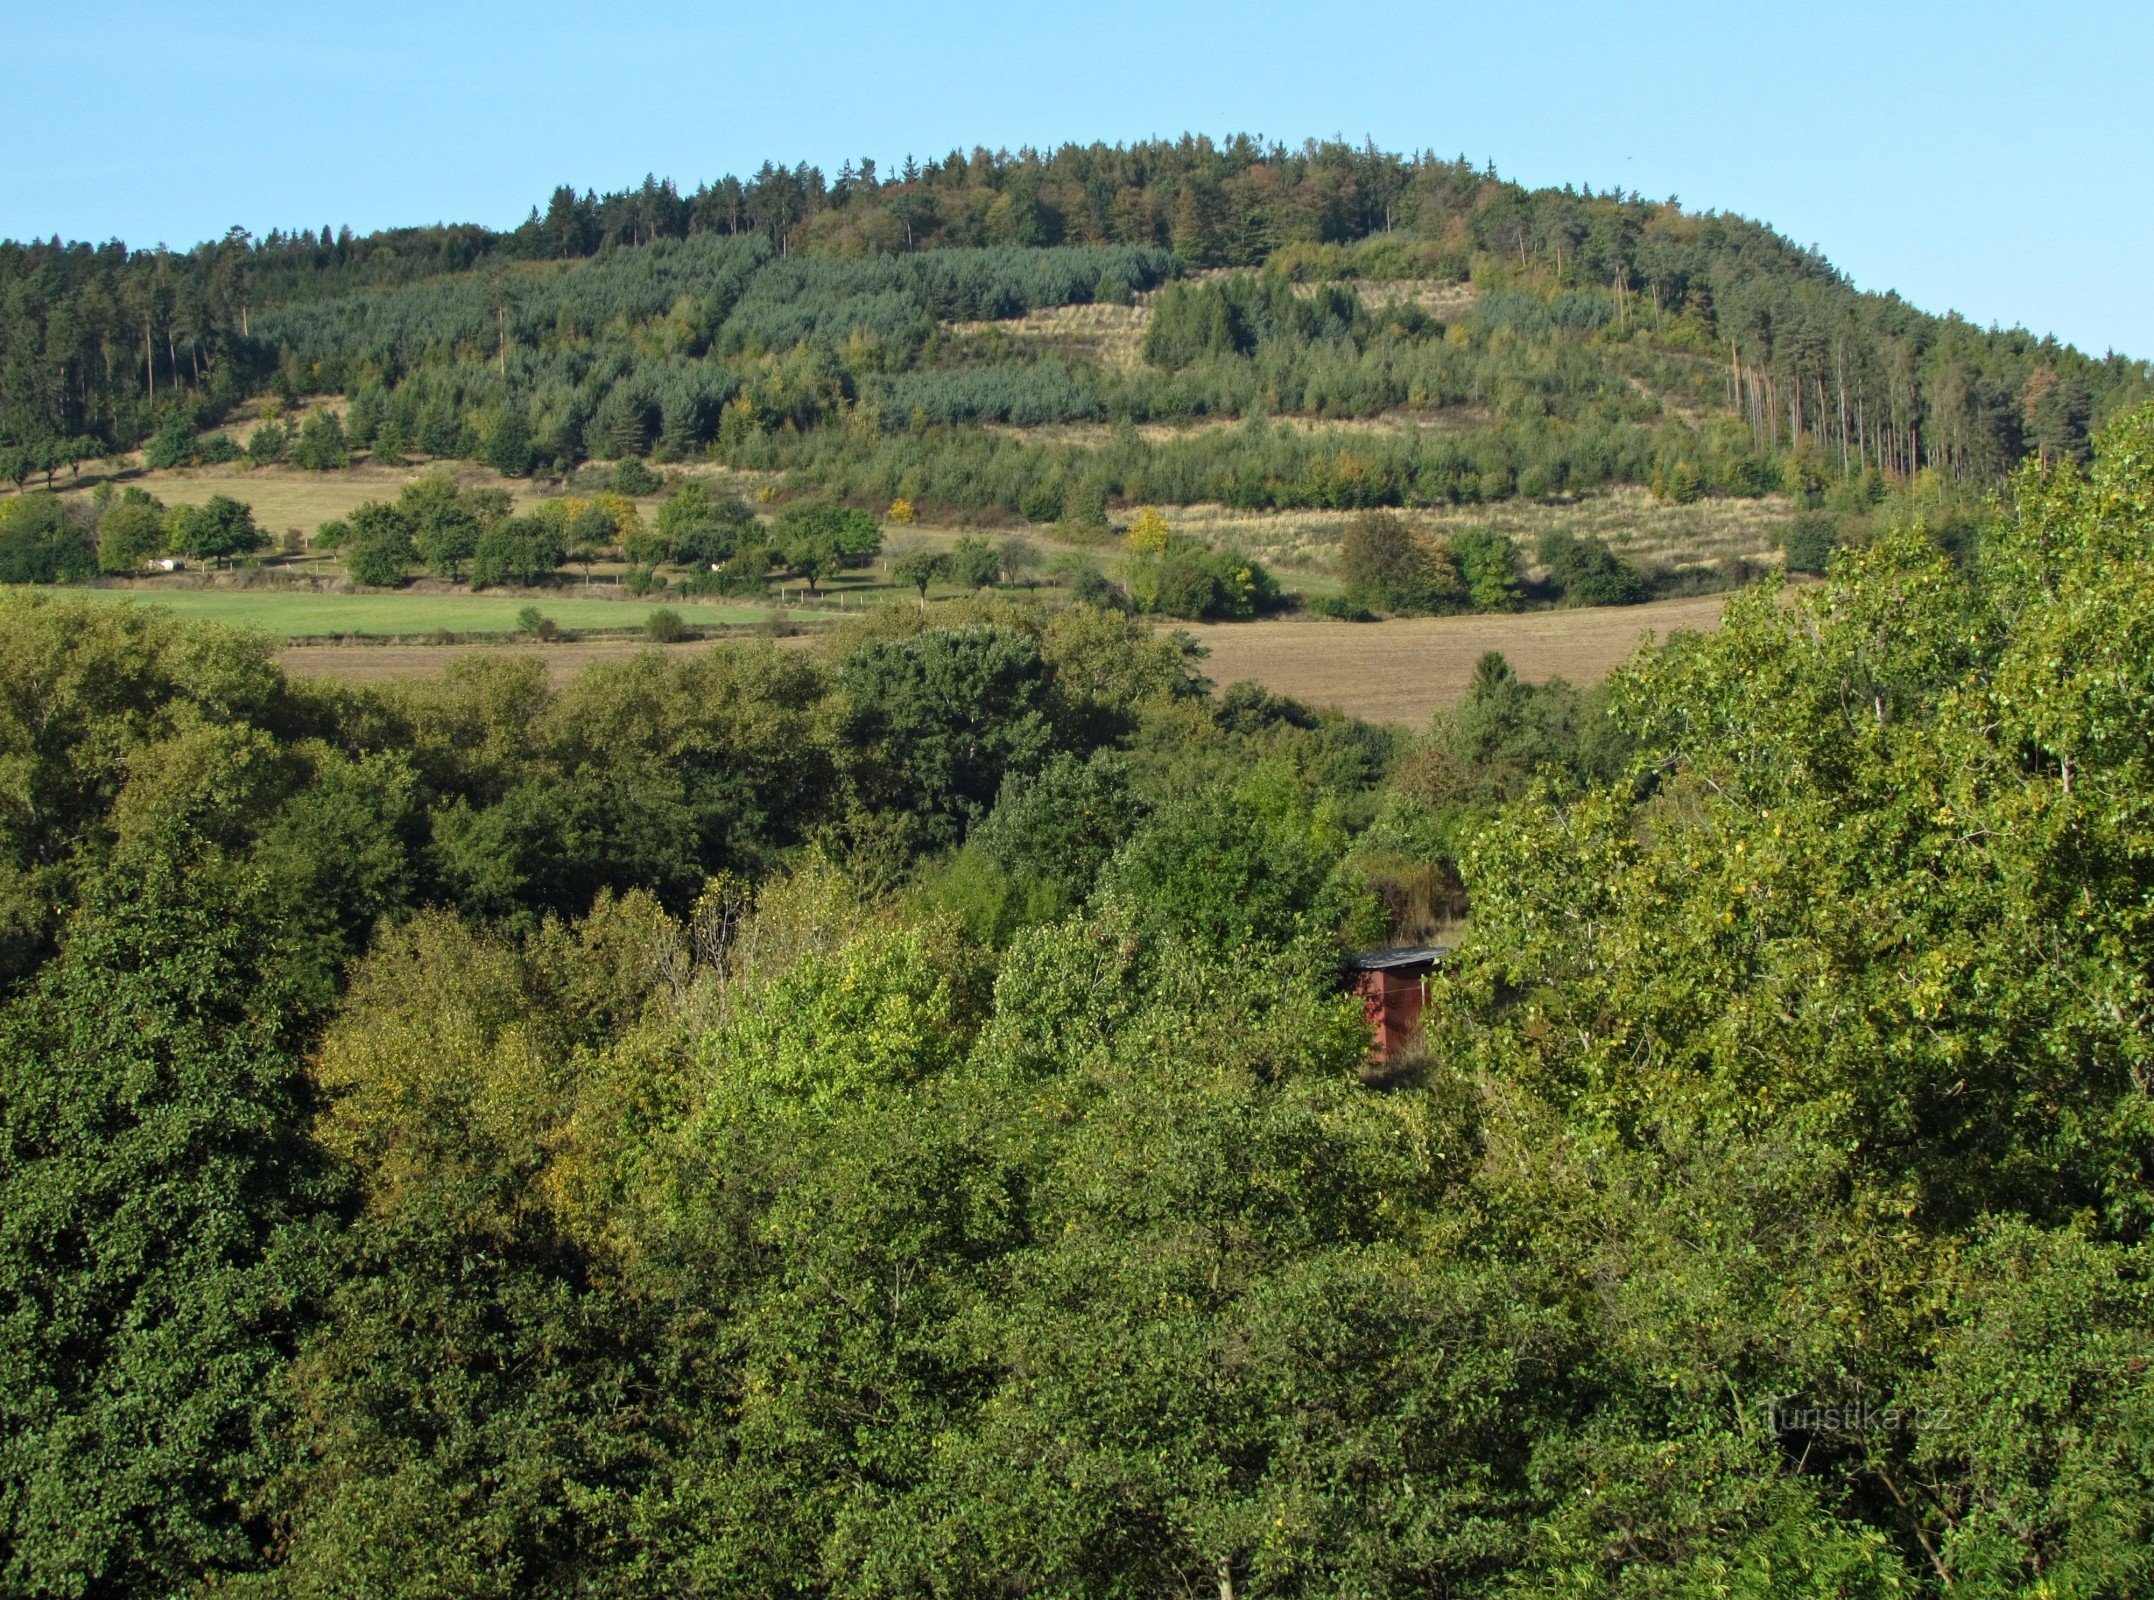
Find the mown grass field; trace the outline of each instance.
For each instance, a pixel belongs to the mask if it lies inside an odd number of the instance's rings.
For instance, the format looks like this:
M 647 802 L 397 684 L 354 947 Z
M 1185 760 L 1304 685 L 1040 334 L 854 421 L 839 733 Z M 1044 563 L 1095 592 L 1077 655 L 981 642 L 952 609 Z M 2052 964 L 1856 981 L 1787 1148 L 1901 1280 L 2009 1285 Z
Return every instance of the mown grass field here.
M 1627 607 L 1398 620 L 1362 625 L 1296 617 L 1245 623 L 1182 625 L 1209 652 L 1199 668 L 1219 686 L 1250 678 L 1274 692 L 1393 725 L 1422 728 L 1436 711 L 1464 697 L 1483 651 L 1501 650 L 1529 682 L 1561 676 L 1580 684 L 1595 683 L 1628 659 L 1647 638 L 1717 628 L 1726 596 L 1712 595 Z M 294 673 L 371 683 L 438 672 L 456 658 L 496 645 L 305 645 L 284 650 L 279 660 Z M 516 642 L 516 653 L 539 655 L 558 685 L 593 665 L 625 658 L 650 647 L 632 639 L 539 645 Z M 791 646 L 809 646 L 812 637 L 797 635 L 782 642 Z M 709 644 L 682 644 L 672 650 L 709 649 Z
M 542 615 L 568 630 L 641 628 L 655 609 L 673 609 L 692 626 L 759 623 L 769 618 L 769 608 L 665 598 L 657 601 L 556 596 L 541 598 L 448 594 L 329 594 L 271 589 L 71 588 L 40 591 L 56 596 L 163 607 L 182 617 L 250 628 L 280 638 L 339 636 L 409 637 L 437 633 L 512 635 L 519 630 L 518 614 L 533 605 Z
M 1372 721 L 1421 728 L 1435 712 L 1464 698 L 1483 652 L 1502 651 L 1522 678 L 1535 683 L 1559 676 L 1579 685 L 1596 684 L 1634 655 L 1642 643 L 1680 631 L 1707 632 L 1718 627 L 1727 596 L 1715 594 L 1627 606 L 1391 620 L 1369 625 L 1303 618 L 1186 627 L 1210 653 L 1200 669 L 1220 687 L 1245 678 L 1310 705 L 1333 707 Z

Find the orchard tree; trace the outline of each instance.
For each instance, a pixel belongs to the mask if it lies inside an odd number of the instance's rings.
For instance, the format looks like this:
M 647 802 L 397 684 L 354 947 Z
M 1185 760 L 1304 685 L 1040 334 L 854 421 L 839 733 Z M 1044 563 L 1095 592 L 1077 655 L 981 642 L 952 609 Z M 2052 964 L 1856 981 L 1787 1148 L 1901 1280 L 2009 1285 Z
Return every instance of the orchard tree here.
M 256 523 L 251 506 L 219 493 L 198 507 L 174 506 L 165 515 L 165 543 L 177 554 L 223 564 L 263 548 L 269 540 Z
M 947 562 L 943 554 L 930 548 L 922 547 L 905 552 L 892 566 L 892 575 L 899 581 L 916 588 L 923 606 L 929 587 L 945 575 Z

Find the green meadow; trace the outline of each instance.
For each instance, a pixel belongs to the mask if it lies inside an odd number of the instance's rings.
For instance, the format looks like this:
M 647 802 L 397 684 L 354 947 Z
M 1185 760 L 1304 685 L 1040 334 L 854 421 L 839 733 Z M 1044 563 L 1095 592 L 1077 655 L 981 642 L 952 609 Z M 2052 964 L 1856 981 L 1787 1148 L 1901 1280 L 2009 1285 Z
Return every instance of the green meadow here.
M 655 609 L 672 609 L 693 627 L 759 623 L 770 615 L 766 607 L 678 600 L 638 600 L 564 596 L 539 599 L 489 595 L 331 594 L 271 589 L 47 588 L 40 592 L 117 603 L 131 602 L 162 607 L 182 618 L 247 627 L 279 637 L 344 636 L 409 637 L 439 632 L 512 634 L 520 630 L 519 613 L 532 605 L 562 629 L 630 629 L 642 627 Z

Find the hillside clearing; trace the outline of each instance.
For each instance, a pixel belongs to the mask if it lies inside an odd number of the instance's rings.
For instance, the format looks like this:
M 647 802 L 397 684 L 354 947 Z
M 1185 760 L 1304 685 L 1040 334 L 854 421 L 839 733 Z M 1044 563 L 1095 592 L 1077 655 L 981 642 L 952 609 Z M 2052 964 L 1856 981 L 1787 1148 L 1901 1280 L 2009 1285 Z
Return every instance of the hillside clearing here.
M 1777 564 L 1779 542 L 1798 510 L 1786 495 L 1749 499 L 1702 499 L 1686 505 L 1655 501 L 1645 488 L 1619 486 L 1596 493 L 1549 501 L 1519 499 L 1468 506 L 1409 507 L 1400 512 L 1412 525 L 1445 534 L 1468 528 L 1491 529 L 1513 538 L 1531 568 L 1535 544 L 1542 534 L 1557 530 L 1601 539 L 1626 560 L 1672 567 L 1736 557 L 1760 564 Z M 1270 564 L 1331 571 L 1353 513 L 1321 511 L 1250 512 L 1210 504 L 1163 508 L 1175 530 L 1234 547 Z

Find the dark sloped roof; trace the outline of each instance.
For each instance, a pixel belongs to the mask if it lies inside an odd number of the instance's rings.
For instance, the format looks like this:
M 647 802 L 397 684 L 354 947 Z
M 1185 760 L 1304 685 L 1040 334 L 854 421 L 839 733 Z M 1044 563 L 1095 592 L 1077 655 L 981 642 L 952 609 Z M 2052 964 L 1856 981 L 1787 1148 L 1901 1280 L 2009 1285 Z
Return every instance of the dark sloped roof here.
M 1428 945 L 1391 947 L 1352 954 L 1346 958 L 1345 964 L 1349 969 L 1362 971 L 1385 970 L 1433 965 L 1445 955 L 1448 947 Z

